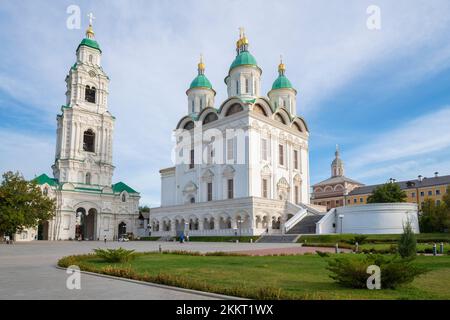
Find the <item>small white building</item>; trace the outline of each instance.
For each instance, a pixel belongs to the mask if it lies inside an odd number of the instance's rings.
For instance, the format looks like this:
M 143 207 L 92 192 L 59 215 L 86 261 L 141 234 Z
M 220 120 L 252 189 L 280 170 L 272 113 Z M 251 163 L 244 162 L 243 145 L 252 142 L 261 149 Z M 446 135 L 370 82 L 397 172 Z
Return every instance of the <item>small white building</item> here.
M 76 51 L 76 62 L 70 69 L 66 79 L 66 103 L 61 109 L 61 114 L 57 115 L 57 132 L 55 162 L 52 167 L 54 179 L 44 173 L 35 179 L 40 186 L 43 193 L 56 200 L 56 213 L 53 219 L 38 226 L 37 238 L 44 240 L 56 240 L 79 239 L 90 240 L 105 239 L 112 240 L 129 233 L 137 234 L 139 225 L 138 217 L 139 193 L 122 182 L 112 183 L 114 167 L 112 159 L 113 135 L 115 119 L 108 110 L 109 78 L 101 66 L 102 52 L 98 43 L 94 38 L 94 34 L 91 24 Z

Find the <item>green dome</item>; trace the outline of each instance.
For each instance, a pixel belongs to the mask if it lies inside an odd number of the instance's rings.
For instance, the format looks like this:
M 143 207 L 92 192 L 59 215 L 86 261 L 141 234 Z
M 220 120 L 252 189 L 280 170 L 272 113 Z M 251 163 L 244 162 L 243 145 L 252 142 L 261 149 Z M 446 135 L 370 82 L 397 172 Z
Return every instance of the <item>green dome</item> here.
M 247 51 L 243 51 L 237 56 L 233 62 L 230 67 L 230 70 L 236 67 L 244 65 L 252 65 L 257 66 L 257 63 L 255 58 Z
M 190 89 L 195 88 L 207 88 L 212 89 L 212 86 L 210 82 L 205 75 L 201 74 L 200 74 L 192 81 L 190 85 Z
M 77 51 L 79 47 L 84 45 L 85 46 L 91 47 L 91 48 L 99 50 L 101 52 L 102 52 L 97 41 L 91 39 L 85 38 L 84 38 L 79 45 L 77 49 Z
M 287 77 L 283 75 L 279 75 L 279 76 L 274 82 L 272 86 L 272 90 L 276 89 L 280 89 L 287 88 L 293 89 L 293 88 L 290 82 L 287 78 Z

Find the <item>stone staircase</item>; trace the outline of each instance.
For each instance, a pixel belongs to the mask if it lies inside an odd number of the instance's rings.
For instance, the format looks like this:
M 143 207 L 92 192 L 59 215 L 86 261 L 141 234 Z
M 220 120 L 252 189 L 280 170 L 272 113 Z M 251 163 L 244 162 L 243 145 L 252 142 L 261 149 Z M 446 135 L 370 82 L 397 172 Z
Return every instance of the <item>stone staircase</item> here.
M 259 243 L 294 243 L 298 239 L 299 235 L 264 235 L 255 242 Z
M 285 234 L 288 235 L 309 234 L 314 234 L 316 231 L 316 224 L 324 215 L 315 214 L 311 214 L 306 216 L 302 219 Z

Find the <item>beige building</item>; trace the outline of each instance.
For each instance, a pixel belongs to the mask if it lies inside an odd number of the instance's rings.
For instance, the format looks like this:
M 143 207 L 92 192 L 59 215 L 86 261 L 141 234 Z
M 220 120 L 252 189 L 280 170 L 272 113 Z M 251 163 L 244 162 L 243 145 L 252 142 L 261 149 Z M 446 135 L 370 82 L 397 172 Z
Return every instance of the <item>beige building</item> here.
M 331 177 L 312 186 L 313 191 L 311 195 L 311 204 L 317 205 L 326 206 L 327 210 L 345 205 L 345 199 L 346 195 L 356 188 L 363 186 L 363 184 L 349 178 L 344 175 L 344 163 L 340 157 L 340 153 L 338 147 L 336 147 L 335 158 L 331 165 Z
M 442 198 L 445 194 L 448 187 L 450 187 L 450 175 L 443 176 L 439 176 L 437 172 L 436 172 L 434 177 L 424 177 L 420 176 L 416 179 L 397 182 L 393 180 L 390 181 L 399 185 L 401 189 L 405 191 L 407 196 L 407 202 L 412 203 L 417 203 L 420 211 L 423 204 L 426 199 L 431 199 L 438 204 L 442 201 Z M 346 205 L 359 205 L 367 203 L 367 199 L 372 193 L 375 188 L 381 185 L 381 184 L 376 185 L 362 186 L 351 191 L 346 198 Z

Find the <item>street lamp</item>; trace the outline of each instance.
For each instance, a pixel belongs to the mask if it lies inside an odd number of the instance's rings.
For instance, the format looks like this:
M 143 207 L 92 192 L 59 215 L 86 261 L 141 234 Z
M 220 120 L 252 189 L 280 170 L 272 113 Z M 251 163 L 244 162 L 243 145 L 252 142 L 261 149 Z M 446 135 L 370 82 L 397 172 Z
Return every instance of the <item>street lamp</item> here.
M 185 230 L 189 230 L 189 223 L 187 222 L 185 222 L 185 226 L 184 231 L 185 237 L 188 236 L 188 231 Z
M 341 233 L 342 235 L 343 231 L 343 220 L 344 216 L 345 215 L 341 214 L 338 216 L 340 220 L 341 229 L 340 227 Z
M 238 219 L 237 221 L 239 225 L 239 241 L 240 243 L 242 232 L 242 224 L 243 220 L 242 219 Z

